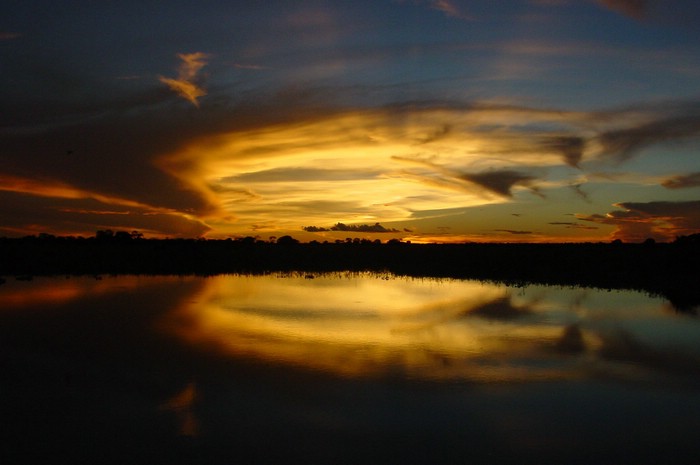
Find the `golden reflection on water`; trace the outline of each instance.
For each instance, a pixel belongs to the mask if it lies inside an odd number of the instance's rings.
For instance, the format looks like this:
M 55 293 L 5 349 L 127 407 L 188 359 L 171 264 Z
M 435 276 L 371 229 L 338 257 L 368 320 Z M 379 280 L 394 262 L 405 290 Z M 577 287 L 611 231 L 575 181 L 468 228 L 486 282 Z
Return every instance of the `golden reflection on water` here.
M 220 276 L 207 279 L 203 290 L 163 325 L 191 343 L 216 349 L 237 357 L 248 357 L 349 376 L 398 376 L 423 379 L 450 379 L 492 381 L 568 378 L 579 376 L 588 351 L 599 345 L 599 339 L 576 326 L 574 331 L 546 312 L 552 304 L 536 294 L 517 296 L 518 289 L 471 281 L 415 279 L 363 274 L 342 275 L 296 276 Z
M 104 295 L 131 290 L 143 285 L 144 279 L 137 276 L 121 276 L 116 280 L 112 278 L 105 279 L 101 276 L 83 277 L 75 277 L 67 276 L 63 278 L 35 278 L 28 281 L 23 281 L 16 279 L 7 279 L 0 289 L 0 311 L 8 311 L 66 303 L 83 298 L 88 295 L 94 296 Z
M 160 405 L 161 410 L 168 411 L 175 415 L 179 428 L 179 434 L 183 436 L 189 436 L 193 437 L 199 435 L 199 422 L 195 414 L 194 409 L 195 403 L 197 399 L 197 385 L 193 382 L 189 382 L 183 389 L 167 400 Z
M 36 278 L 30 282 L 9 279 L 0 286 L 0 315 L 10 319 L 52 314 L 53 321 L 69 330 L 73 325 L 86 326 L 87 334 L 103 330 L 112 318 L 120 325 L 139 317 L 146 326 L 124 326 L 141 337 L 167 337 L 186 350 L 195 348 L 220 356 L 278 364 L 350 377 L 381 377 L 426 380 L 492 382 L 593 378 L 649 380 L 670 373 L 683 376 L 693 375 L 700 363 L 700 321 L 696 317 L 669 312 L 667 302 L 639 293 L 533 286 L 518 288 L 466 280 L 402 278 L 387 274 L 338 273 L 310 275 L 298 274 L 256 276 L 228 275 L 209 277 L 156 277 L 136 276 L 64 278 Z M 175 409 L 183 422 L 182 434 L 195 434 L 194 417 L 189 421 L 185 409 Z M 197 395 L 195 386 L 183 396 Z

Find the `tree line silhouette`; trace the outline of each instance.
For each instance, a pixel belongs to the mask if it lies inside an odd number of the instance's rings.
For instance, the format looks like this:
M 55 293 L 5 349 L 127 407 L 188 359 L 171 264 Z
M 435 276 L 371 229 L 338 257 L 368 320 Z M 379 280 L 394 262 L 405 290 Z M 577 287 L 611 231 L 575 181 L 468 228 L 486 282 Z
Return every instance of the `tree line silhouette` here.
M 679 237 L 673 243 L 657 243 L 650 239 L 642 243 L 582 243 L 532 244 L 512 243 L 414 244 L 394 239 L 385 242 L 355 238 L 322 243 L 317 241 L 302 243 L 289 235 L 267 241 L 249 237 L 234 239 L 147 239 L 137 231 L 97 231 L 94 237 L 65 237 L 43 234 L 21 238 L 0 238 L 0 276 L 14 276 L 24 279 L 36 275 L 76 274 L 81 275 L 122 274 L 195 274 L 206 275 L 232 273 L 371 271 L 418 277 L 444 277 L 485 280 L 519 285 L 536 284 L 594 287 L 606 289 L 635 289 L 666 297 L 677 309 L 691 311 L 700 304 L 700 234 Z

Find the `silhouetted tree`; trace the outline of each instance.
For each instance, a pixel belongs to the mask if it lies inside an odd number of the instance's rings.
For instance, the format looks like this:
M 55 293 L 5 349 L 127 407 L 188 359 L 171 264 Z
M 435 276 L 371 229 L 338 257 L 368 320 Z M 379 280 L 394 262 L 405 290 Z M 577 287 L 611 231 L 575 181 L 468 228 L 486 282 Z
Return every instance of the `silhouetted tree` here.
M 277 244 L 284 245 L 292 245 L 299 244 L 299 241 L 291 236 L 287 235 L 286 235 L 277 239 Z

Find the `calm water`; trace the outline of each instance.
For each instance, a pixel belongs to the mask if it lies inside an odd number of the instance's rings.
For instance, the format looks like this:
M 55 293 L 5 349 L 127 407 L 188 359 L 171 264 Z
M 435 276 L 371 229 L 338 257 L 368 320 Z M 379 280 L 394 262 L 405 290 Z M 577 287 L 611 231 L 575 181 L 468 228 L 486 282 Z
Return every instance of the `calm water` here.
M 28 282 L 9 279 L 0 288 L 0 463 L 592 463 L 700 463 L 700 323 L 693 314 L 675 312 L 667 302 L 638 293 L 530 286 L 518 288 L 460 280 L 420 280 L 373 274 L 298 275 L 277 276 L 38 278 Z

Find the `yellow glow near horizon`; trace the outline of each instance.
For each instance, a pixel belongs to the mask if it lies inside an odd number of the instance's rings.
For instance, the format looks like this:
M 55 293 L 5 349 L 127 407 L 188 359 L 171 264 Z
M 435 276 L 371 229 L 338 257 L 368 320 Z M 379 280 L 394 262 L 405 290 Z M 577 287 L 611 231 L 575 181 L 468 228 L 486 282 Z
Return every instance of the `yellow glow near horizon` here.
M 312 281 L 300 276 L 216 277 L 206 279 L 206 286 L 192 303 L 183 305 L 169 321 L 162 321 L 163 328 L 178 335 L 190 343 L 224 352 L 230 355 L 264 360 L 330 372 L 345 376 L 370 376 L 395 371 L 411 377 L 434 379 L 450 378 L 495 381 L 530 377 L 560 377 L 573 375 L 553 370 L 525 370 L 512 364 L 513 360 L 541 350 L 544 340 L 552 346 L 561 335 L 561 327 L 545 325 L 511 325 L 507 319 L 501 320 L 467 317 L 472 313 L 490 305 L 521 305 L 504 293 L 503 287 L 469 281 L 421 280 L 351 274 L 344 276 L 318 276 Z M 525 315 L 532 310 L 523 302 Z
M 480 129 L 483 124 L 492 124 L 494 119 L 517 122 L 517 115 L 508 115 L 508 111 L 467 113 L 444 110 L 430 110 L 401 115 L 379 111 L 355 112 L 322 116 L 312 120 L 229 133 L 198 141 L 178 153 L 161 159 L 158 164 L 221 207 L 206 220 L 218 233 L 259 230 L 298 230 L 307 225 L 326 227 L 337 222 L 349 223 L 410 221 L 414 212 L 465 208 L 509 201 L 508 196 L 471 181 L 467 176 L 477 173 L 561 165 L 561 154 L 525 150 L 523 141 L 511 134 L 485 134 Z M 516 182 L 511 186 L 514 192 L 531 187 Z M 542 118 L 564 119 L 546 114 Z

